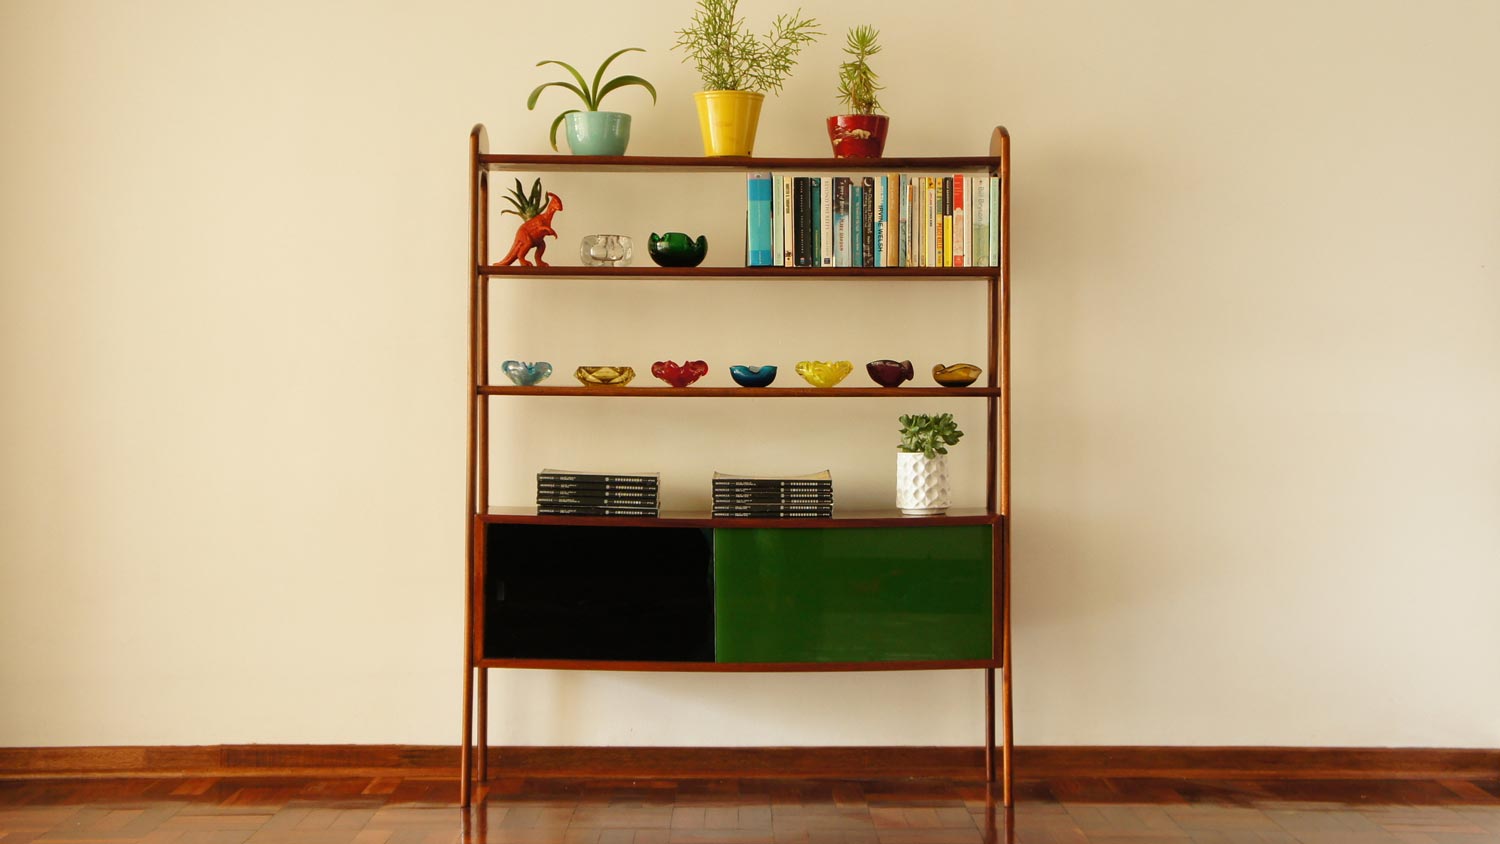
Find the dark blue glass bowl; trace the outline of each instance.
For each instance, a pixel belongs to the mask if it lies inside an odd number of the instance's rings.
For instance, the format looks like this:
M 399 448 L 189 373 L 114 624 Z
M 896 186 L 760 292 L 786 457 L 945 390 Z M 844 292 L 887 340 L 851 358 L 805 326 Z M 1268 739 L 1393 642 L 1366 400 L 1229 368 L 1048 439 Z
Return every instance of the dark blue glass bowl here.
M 768 386 L 774 381 L 777 373 L 777 367 L 772 365 L 756 366 L 733 365 L 729 369 L 732 379 L 741 386 L 755 388 Z

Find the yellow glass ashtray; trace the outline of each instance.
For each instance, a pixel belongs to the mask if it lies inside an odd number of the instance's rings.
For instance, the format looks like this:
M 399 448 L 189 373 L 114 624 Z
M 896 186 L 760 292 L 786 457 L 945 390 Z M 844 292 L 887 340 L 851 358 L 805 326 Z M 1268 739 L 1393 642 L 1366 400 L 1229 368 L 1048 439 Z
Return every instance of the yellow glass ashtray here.
M 798 374 L 815 387 L 826 388 L 832 388 L 843 380 L 852 372 L 853 366 L 849 360 L 831 362 L 817 361 L 804 361 L 797 363 L 795 369 Z
M 960 363 L 947 366 L 940 364 L 934 365 L 932 373 L 934 379 L 940 386 L 958 388 L 966 387 L 972 384 L 978 379 L 982 372 L 980 367 L 965 363 Z
M 576 379 L 586 386 L 616 386 L 621 387 L 629 384 L 635 376 L 633 368 L 626 366 L 581 366 L 576 369 L 574 374 Z

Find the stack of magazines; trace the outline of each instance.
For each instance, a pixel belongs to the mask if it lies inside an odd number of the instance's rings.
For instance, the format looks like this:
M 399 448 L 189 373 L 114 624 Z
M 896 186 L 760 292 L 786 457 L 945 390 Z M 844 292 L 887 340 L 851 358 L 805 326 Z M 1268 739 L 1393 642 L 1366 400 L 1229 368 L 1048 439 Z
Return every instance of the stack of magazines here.
M 795 476 L 743 476 L 715 472 L 713 476 L 713 517 L 765 518 L 830 518 L 833 512 L 833 496 L 831 474 L 826 470 L 812 474 Z
M 544 469 L 537 476 L 537 510 L 539 515 L 561 515 L 655 517 L 659 515 L 659 473 L 616 474 Z

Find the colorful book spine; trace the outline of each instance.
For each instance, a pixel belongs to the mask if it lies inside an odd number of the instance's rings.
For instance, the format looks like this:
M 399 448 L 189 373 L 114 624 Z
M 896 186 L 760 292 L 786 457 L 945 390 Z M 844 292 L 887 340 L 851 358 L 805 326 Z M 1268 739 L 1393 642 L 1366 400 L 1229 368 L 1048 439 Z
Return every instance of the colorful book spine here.
M 907 175 L 901 174 L 898 178 L 898 192 L 899 202 L 897 235 L 898 239 L 897 266 L 902 267 L 908 266 L 908 245 L 910 210 L 907 192 L 909 180 Z
M 875 222 L 876 196 L 875 181 L 873 177 L 866 176 L 862 178 L 862 190 L 863 202 L 861 212 L 861 267 L 875 267 Z
M 794 221 L 795 211 L 794 178 L 785 176 L 781 178 L 783 199 L 782 227 L 783 233 L 783 250 L 782 254 L 784 267 L 795 267 L 795 234 Z
M 767 172 L 754 172 L 747 175 L 747 195 L 748 201 L 746 239 L 746 266 L 758 267 L 771 265 L 772 255 L 771 230 L 771 174 Z
M 834 182 L 834 263 L 835 267 L 850 267 L 850 183 L 848 177 L 835 177 Z
M 832 210 L 834 189 L 833 177 L 820 177 L 821 187 L 821 208 L 819 217 L 821 229 L 819 241 L 820 245 L 819 265 L 823 267 L 834 267 L 834 243 Z
M 975 201 L 974 205 L 975 223 L 975 243 L 976 253 L 974 261 L 976 266 L 990 266 L 988 256 L 988 221 L 989 217 L 988 188 L 988 178 L 982 176 L 975 179 Z
M 772 265 L 781 267 L 784 263 L 784 256 L 783 240 L 784 229 L 782 221 L 784 209 L 783 188 L 784 177 L 773 173 L 771 181 L 772 207 L 771 219 L 772 249 Z
M 899 196 L 898 192 L 899 180 L 888 174 L 880 177 L 884 182 L 884 200 L 882 206 L 885 213 L 883 247 L 882 252 L 884 267 L 896 267 L 896 246 L 899 227 Z
M 953 182 L 952 177 L 943 177 L 942 182 L 942 215 L 943 237 L 941 248 L 943 259 L 941 266 L 946 267 L 953 267 Z
M 808 177 L 794 177 L 793 193 L 794 205 L 792 235 L 794 244 L 793 255 L 794 260 L 793 267 L 810 267 L 809 218 L 811 214 L 811 190 Z
M 821 265 L 822 238 L 822 186 L 823 180 L 819 177 L 809 177 L 809 213 L 807 218 L 809 251 L 809 266 L 816 267 Z
M 885 258 L 886 254 L 886 243 L 888 227 L 888 195 L 885 177 L 876 175 L 873 179 L 876 199 L 874 207 L 874 234 L 872 242 L 874 257 L 873 266 L 878 267 L 887 266 Z
M 862 181 L 851 180 L 851 202 L 850 206 L 851 224 L 850 246 L 851 254 L 850 267 L 863 267 L 863 219 L 864 191 Z
M 952 264 L 956 267 L 966 266 L 967 257 L 964 232 L 967 228 L 967 219 L 965 205 L 965 177 L 961 174 L 957 174 L 953 177 L 953 211 L 952 215 L 953 227 L 953 244 L 952 248 L 953 260 Z
M 989 234 L 989 246 L 990 266 L 997 267 L 1001 266 L 1003 258 L 1000 232 L 1002 219 L 1001 196 L 999 177 L 991 176 L 989 180 L 990 225 Z
M 933 181 L 929 174 L 922 177 L 922 267 L 932 267 L 934 258 L 939 252 L 933 244 L 933 236 L 938 229 L 938 223 L 933 202 Z

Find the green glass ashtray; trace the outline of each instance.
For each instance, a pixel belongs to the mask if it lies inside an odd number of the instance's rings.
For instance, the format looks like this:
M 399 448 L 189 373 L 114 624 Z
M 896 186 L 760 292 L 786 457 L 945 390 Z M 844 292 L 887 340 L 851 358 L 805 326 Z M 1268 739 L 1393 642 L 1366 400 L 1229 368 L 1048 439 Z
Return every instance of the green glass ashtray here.
M 636 375 L 632 367 L 626 366 L 602 366 L 581 366 L 576 369 L 574 374 L 576 379 L 586 386 L 611 386 L 622 387 L 628 385 Z
M 686 267 L 696 267 L 705 259 L 708 248 L 706 236 L 701 235 L 694 239 L 685 233 L 677 232 L 669 232 L 662 235 L 651 233 L 648 244 L 648 251 L 652 260 L 660 266 L 669 268 Z

